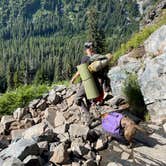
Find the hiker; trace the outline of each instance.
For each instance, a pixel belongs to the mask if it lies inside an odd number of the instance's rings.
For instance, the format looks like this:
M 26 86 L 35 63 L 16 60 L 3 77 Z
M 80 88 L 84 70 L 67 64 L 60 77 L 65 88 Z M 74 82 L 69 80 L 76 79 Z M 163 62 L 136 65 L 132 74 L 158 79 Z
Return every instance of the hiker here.
M 75 102 L 79 107 L 80 105 L 83 110 L 84 111 L 88 111 L 91 104 L 91 103 L 87 98 L 85 92 L 85 90 L 82 83 L 81 84 L 78 91 L 76 95 Z M 89 64 L 93 61 L 93 57 L 96 55 L 93 49 L 93 43 L 91 42 L 86 42 L 84 45 L 85 49 L 85 53 L 86 55 L 82 57 L 81 62 L 81 64 L 87 63 Z M 94 72 L 93 74 L 94 80 L 95 78 L 96 85 L 99 91 L 99 93 L 102 93 L 103 89 L 102 84 L 103 84 L 103 80 L 104 80 L 103 76 L 105 76 L 103 72 L 102 74 L 101 70 L 100 72 Z M 78 71 L 77 71 L 75 75 L 72 77 L 71 82 L 71 83 L 75 83 L 74 82 L 79 76 L 80 75 Z M 86 104 L 83 99 L 85 98 Z

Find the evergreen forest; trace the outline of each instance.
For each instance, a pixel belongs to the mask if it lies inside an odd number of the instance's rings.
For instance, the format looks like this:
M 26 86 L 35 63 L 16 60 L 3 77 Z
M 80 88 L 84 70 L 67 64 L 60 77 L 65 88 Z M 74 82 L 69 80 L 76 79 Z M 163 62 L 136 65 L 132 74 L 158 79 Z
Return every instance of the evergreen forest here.
M 103 50 L 99 50 L 98 52 L 104 54 L 108 52 L 115 52 L 118 47 L 124 42 L 128 40 L 139 28 L 139 23 L 140 15 L 138 5 L 135 0 L 1 0 L 0 3 L 0 93 L 4 93 L 8 90 L 15 89 L 22 85 L 37 84 L 51 84 L 54 82 L 70 79 L 75 71 L 78 64 L 83 53 L 83 43 L 92 38 L 95 33 L 98 41 L 102 41 Z M 90 11 L 95 11 L 95 15 Z

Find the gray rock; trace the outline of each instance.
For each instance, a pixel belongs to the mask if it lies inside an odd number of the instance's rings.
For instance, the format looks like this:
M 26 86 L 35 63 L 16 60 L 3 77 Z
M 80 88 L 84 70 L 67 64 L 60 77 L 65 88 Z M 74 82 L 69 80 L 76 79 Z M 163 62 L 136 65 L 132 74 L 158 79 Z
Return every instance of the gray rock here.
M 75 137 L 79 137 L 84 136 L 86 139 L 89 129 L 89 127 L 82 125 L 75 124 L 71 124 L 69 130 L 69 132 L 70 136 Z
M 58 111 L 54 108 L 56 107 L 48 107 L 45 111 L 45 115 L 44 116 L 49 126 L 49 127 L 53 129 L 55 127 L 54 122 L 56 115 L 56 111 Z
M 3 161 L 0 157 L 0 166 L 2 166 L 2 165 L 4 161 L 4 159 Z
M 120 104 L 125 102 L 125 98 L 122 96 L 115 96 L 109 100 L 109 105 L 112 106 L 116 105 L 117 106 L 122 105 Z
M 38 142 L 37 144 L 40 150 L 40 154 L 41 154 L 45 151 L 48 151 L 48 142 L 46 141 L 41 141 L 43 142 Z
M 57 163 L 60 164 L 66 163 L 69 159 L 69 155 L 67 151 L 66 145 L 62 143 L 63 144 L 61 144 L 56 147 L 55 147 L 53 155 L 50 160 L 50 162 L 54 163 L 56 166 Z
M 67 142 L 65 141 L 70 140 L 70 138 L 68 132 L 60 134 L 58 134 L 57 137 L 60 141 L 61 142 Z
M 37 104 L 40 102 L 40 99 L 36 99 L 32 101 L 31 101 L 28 106 L 30 108 L 35 109 Z
M 0 121 L 0 135 L 3 135 L 5 131 L 5 127 Z
M 36 106 L 36 108 L 41 110 L 42 111 L 46 109 L 47 105 L 46 100 L 42 99 L 40 101 Z
M 27 111 L 27 109 L 23 108 L 18 108 L 14 111 L 13 116 L 14 118 L 20 120 L 21 120 L 24 115 L 26 115 Z
M 166 132 L 166 122 L 163 126 L 164 131 Z
M 53 131 L 54 133 L 58 134 L 62 134 L 66 132 L 68 128 L 68 126 L 69 125 L 65 124 L 54 128 Z
M 130 62 L 124 65 L 120 66 L 117 66 L 110 69 L 108 73 L 108 77 L 110 78 L 111 87 L 113 96 L 124 96 L 123 89 L 125 80 L 127 79 L 129 74 L 133 73 L 137 73 L 141 67 L 141 63 L 138 61 L 136 62 Z
M 56 114 L 54 121 L 54 125 L 55 127 L 60 126 L 66 123 L 64 122 L 66 121 L 64 117 L 63 112 L 57 111 Z
M 121 155 L 121 159 L 124 160 L 128 160 L 130 156 L 130 154 L 126 152 L 123 152 Z
M 145 104 L 147 105 L 147 109 L 149 110 L 150 115 L 153 122 L 160 123 L 165 119 L 166 119 L 166 87 L 165 89 L 166 81 L 166 53 L 153 59 L 149 60 L 146 61 L 146 65 L 144 71 L 141 73 L 139 73 L 139 84 L 141 88 L 141 91 L 143 95 Z
M 24 165 L 27 166 L 42 166 L 41 158 L 33 155 L 30 155 L 26 157 L 23 161 Z
M 18 158 L 9 158 L 4 161 L 2 166 L 24 166 L 24 162 L 23 164 Z
M 107 143 L 107 141 L 100 138 L 99 138 L 96 143 L 95 149 L 98 150 L 103 150 L 104 148 Z
M 54 87 L 55 92 L 61 92 L 65 90 L 66 90 L 66 86 L 64 85 L 59 85 Z
M 122 164 L 114 162 L 110 162 L 106 165 L 109 166 L 124 166 Z M 126 166 L 127 166 L 127 165 L 126 164 Z
M 6 128 L 4 129 L 9 129 L 11 123 L 15 121 L 15 120 L 12 116 L 8 115 L 4 115 L 6 116 L 2 116 L 1 120 L 1 124 Z
M 166 25 L 161 26 L 158 30 L 157 30 L 153 33 L 151 35 L 144 43 L 146 53 L 154 55 L 158 55 L 165 52 L 166 54 L 166 36 L 165 38 L 166 34 Z
M 97 163 L 93 160 L 89 159 L 91 160 L 87 160 L 83 165 L 84 166 L 97 166 Z
M 12 140 L 16 140 L 16 139 L 24 137 L 23 136 L 24 131 L 25 133 L 25 129 L 19 129 L 17 130 L 12 130 L 11 133 Z
M 89 151 L 89 149 L 85 147 L 85 143 L 82 142 L 84 141 L 80 138 L 77 139 L 73 140 L 75 141 L 72 141 L 71 145 L 71 149 L 74 155 L 75 154 L 77 156 L 82 156 L 86 155 Z
M 46 124 L 42 123 L 38 123 L 40 124 L 35 125 L 30 128 L 26 130 L 25 131 L 23 134 L 24 138 L 26 139 L 30 139 L 41 136 L 44 132 L 46 127 Z
M 5 149 L 0 152 L 0 157 L 3 159 L 5 159 L 9 157 L 18 158 L 21 160 L 22 160 L 29 155 L 38 155 L 39 153 L 39 148 L 34 140 L 21 139 L 16 142 L 14 142 L 8 146 L 9 147 Z
M 74 162 L 72 162 L 72 166 L 81 166 L 80 163 Z
M 60 100 L 60 96 L 58 96 L 54 90 L 52 90 L 49 92 L 49 96 L 47 98 L 48 104 L 55 104 L 56 105 Z

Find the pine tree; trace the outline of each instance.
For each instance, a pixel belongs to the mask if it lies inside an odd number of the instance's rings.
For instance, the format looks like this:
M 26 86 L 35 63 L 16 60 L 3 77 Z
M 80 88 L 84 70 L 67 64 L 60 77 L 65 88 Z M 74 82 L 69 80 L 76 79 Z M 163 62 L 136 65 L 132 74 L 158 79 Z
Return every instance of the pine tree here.
M 99 14 L 95 8 L 91 8 L 87 13 L 88 19 L 87 21 L 88 25 L 88 40 L 93 42 L 94 48 L 94 49 L 97 53 L 101 53 L 101 54 L 105 52 L 105 36 L 103 31 L 100 27 L 99 29 L 98 20 L 97 22 Z

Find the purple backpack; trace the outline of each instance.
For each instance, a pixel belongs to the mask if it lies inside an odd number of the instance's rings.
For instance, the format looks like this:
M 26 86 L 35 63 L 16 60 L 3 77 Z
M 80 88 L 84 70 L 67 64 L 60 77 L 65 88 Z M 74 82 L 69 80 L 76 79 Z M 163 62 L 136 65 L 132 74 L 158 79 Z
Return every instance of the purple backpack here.
M 117 138 L 120 138 L 121 136 L 121 127 L 120 123 L 122 118 L 123 118 L 123 115 L 120 113 L 114 112 L 109 113 L 106 117 L 105 116 L 102 120 L 102 126 L 105 131 L 108 132 L 113 136 Z

